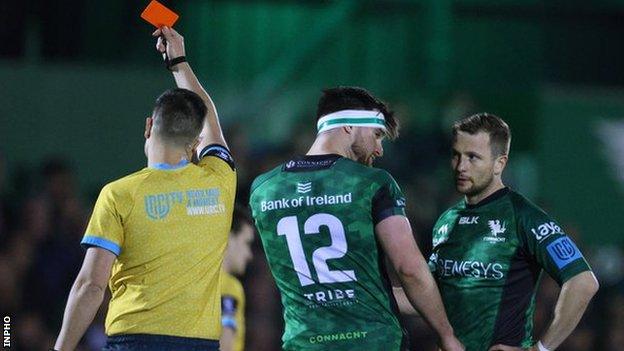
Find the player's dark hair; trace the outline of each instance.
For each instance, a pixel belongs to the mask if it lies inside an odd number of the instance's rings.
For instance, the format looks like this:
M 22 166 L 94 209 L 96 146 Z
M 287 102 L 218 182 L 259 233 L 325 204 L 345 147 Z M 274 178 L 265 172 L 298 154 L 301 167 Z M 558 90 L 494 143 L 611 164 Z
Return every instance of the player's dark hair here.
M 339 111 L 348 109 L 365 110 L 377 110 L 383 114 L 386 122 L 387 134 L 390 139 L 395 139 L 399 133 L 399 124 L 397 119 L 394 115 L 394 112 L 389 110 L 388 106 L 382 101 L 378 99 L 365 89 L 358 87 L 348 87 L 340 86 L 323 90 L 317 106 L 316 120 L 328 114 Z
M 248 224 L 252 226 L 254 225 L 253 220 L 247 208 L 239 204 L 235 204 L 232 218 L 232 222 L 231 235 L 238 235 L 245 224 Z
M 456 121 L 453 125 L 453 137 L 455 138 L 459 131 L 465 132 L 473 135 L 482 131 L 488 133 L 490 141 L 493 156 L 508 155 L 509 153 L 510 144 L 511 138 L 511 132 L 509 127 L 506 122 L 499 117 L 485 112 L 472 115 Z
M 202 128 L 207 109 L 206 105 L 200 97 L 195 93 L 189 90 L 177 88 L 168 90 L 158 97 L 155 104 L 153 115 L 154 119 L 153 124 L 154 133 L 177 146 L 187 146 L 193 143 L 200 133 Z

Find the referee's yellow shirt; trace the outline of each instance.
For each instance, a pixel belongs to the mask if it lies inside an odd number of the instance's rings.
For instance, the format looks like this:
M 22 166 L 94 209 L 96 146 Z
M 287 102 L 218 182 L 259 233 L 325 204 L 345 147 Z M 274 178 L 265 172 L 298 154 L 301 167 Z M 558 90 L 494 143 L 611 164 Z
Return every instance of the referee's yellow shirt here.
M 197 165 L 184 161 L 174 166 L 162 164 L 147 168 L 108 184 L 101 191 L 82 242 L 86 246 L 94 246 L 108 250 L 118 255 L 113 265 L 109 285 L 112 294 L 106 319 L 106 331 L 107 335 L 132 334 L 155 334 L 218 340 L 221 332 L 221 286 L 222 262 L 231 224 L 236 185 L 236 176 L 232 159 L 228 150 L 221 145 L 210 145 L 202 151 Z

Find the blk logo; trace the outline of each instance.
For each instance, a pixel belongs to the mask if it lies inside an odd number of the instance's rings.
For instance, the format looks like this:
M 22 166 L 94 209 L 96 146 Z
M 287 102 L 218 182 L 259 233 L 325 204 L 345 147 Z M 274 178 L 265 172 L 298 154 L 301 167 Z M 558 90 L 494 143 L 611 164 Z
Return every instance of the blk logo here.
M 478 222 L 479 216 L 473 216 L 469 217 L 460 217 L 458 224 L 460 225 L 477 224 L 478 224 Z

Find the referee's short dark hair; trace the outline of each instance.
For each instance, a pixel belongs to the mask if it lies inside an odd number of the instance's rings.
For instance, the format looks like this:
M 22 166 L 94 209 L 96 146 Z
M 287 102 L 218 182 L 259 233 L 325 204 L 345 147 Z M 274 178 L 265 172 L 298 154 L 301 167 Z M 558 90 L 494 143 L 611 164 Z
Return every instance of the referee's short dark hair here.
M 247 224 L 254 227 L 254 223 L 252 218 L 247 207 L 245 207 L 239 204 L 235 204 L 232 219 L 231 235 L 238 235 L 245 224 Z
M 493 114 L 483 112 L 466 117 L 457 121 L 453 125 L 453 137 L 456 138 L 458 132 L 460 131 L 468 133 L 472 135 L 476 134 L 482 131 L 487 133 L 490 138 L 490 143 L 493 156 L 508 155 L 509 153 L 511 137 L 511 132 L 509 127 L 506 122 L 499 117 Z
M 331 88 L 323 90 L 322 94 L 317 105 L 316 121 L 325 115 L 344 110 L 375 110 L 381 112 L 385 119 L 388 138 L 392 140 L 398 137 L 399 131 L 399 124 L 398 119 L 394 116 L 394 112 L 390 110 L 386 103 L 373 96 L 370 92 L 363 88 L 350 86 L 338 86 L 340 87 Z
M 193 143 L 200 133 L 202 128 L 207 109 L 206 105 L 199 95 L 187 89 L 175 88 L 166 91 L 157 98 L 153 113 L 153 131 L 165 141 L 177 146 L 187 146 Z

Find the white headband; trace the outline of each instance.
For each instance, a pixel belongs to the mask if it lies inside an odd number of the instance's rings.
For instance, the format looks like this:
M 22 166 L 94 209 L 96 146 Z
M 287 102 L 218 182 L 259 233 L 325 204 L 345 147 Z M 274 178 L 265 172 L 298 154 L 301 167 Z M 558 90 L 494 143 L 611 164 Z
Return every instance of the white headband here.
M 383 129 L 386 132 L 386 125 L 384 115 L 377 111 L 365 110 L 342 110 L 324 116 L 319 119 L 317 123 L 317 131 L 319 133 L 336 128 L 347 126 L 370 127 Z

